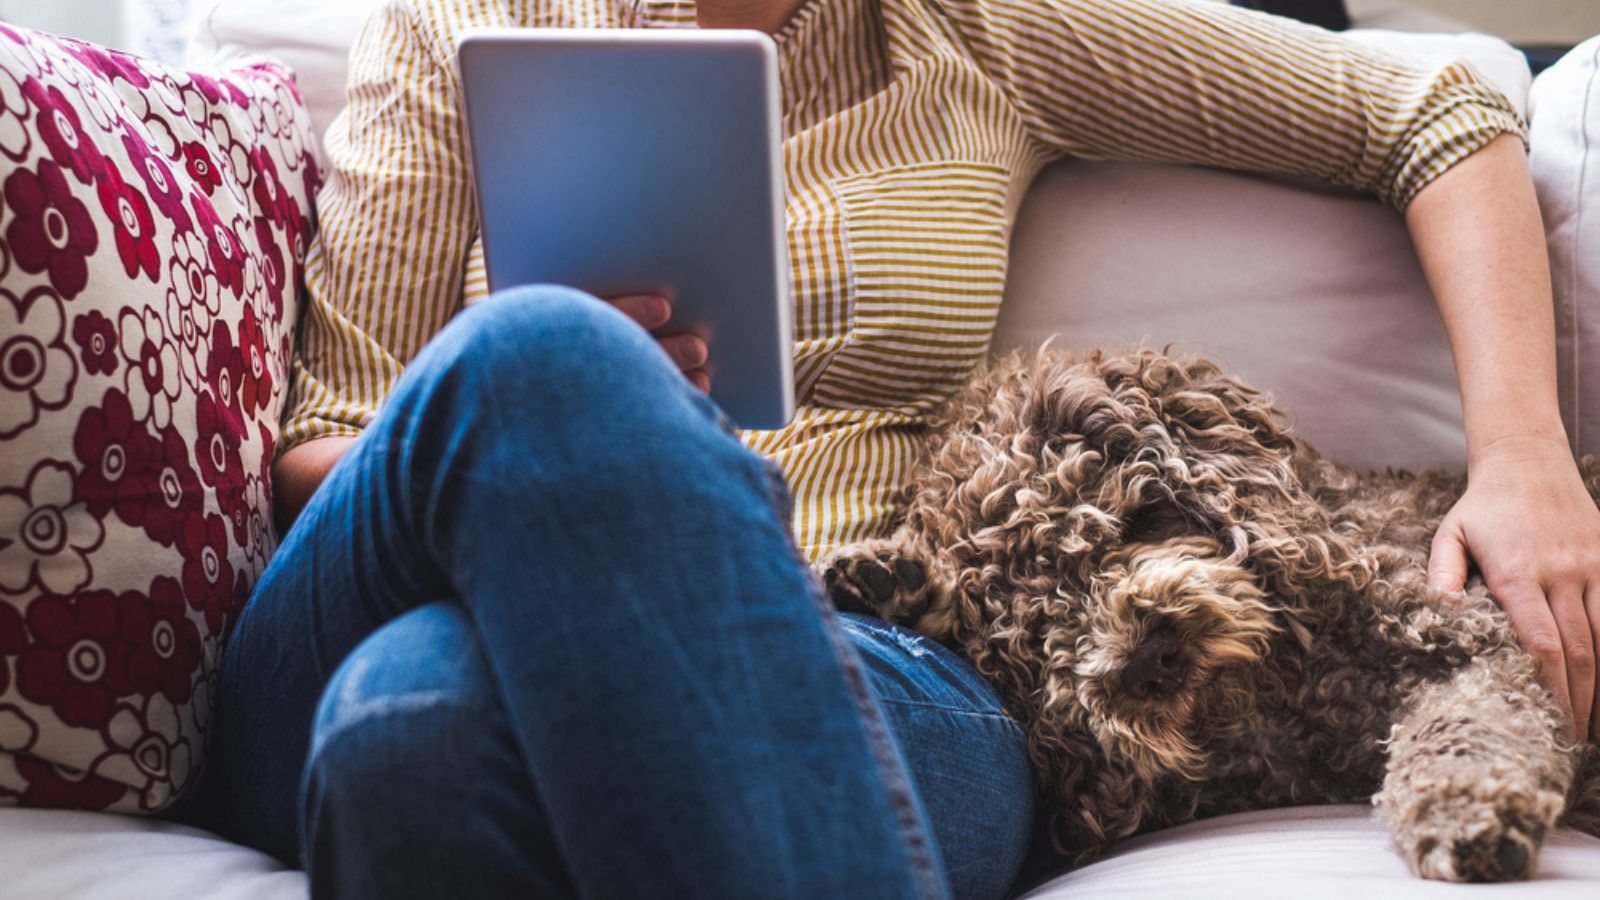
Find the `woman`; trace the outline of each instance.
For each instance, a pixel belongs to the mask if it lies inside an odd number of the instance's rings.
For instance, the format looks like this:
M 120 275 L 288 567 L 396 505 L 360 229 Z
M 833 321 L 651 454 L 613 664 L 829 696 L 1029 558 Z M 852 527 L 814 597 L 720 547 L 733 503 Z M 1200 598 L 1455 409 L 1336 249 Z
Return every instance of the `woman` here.
M 1432 577 L 1459 587 L 1474 559 L 1586 729 L 1594 703 L 1593 639 L 1600 610 L 1600 517 L 1580 486 L 1556 412 L 1552 315 L 1542 235 L 1513 110 L 1463 66 L 1425 67 L 1371 54 L 1315 29 L 1215 4 L 1149 0 L 393 0 L 369 26 L 353 56 L 349 109 L 332 131 L 333 178 L 319 199 L 321 231 L 307 271 L 311 298 L 274 487 L 287 520 L 315 489 L 238 624 L 226 653 L 205 819 L 227 835 L 292 858 L 301 792 L 300 847 L 318 895 L 1003 896 L 1016 872 L 1032 812 L 1022 738 L 979 677 L 940 647 L 881 622 L 831 614 L 801 558 L 883 528 L 929 412 L 981 361 L 1000 296 L 1011 216 L 1031 176 L 1059 155 L 1163 160 L 1310 175 L 1371 190 L 1405 210 L 1455 347 L 1470 446 L 1472 486 L 1439 533 Z M 661 337 L 671 311 L 660 298 L 615 298 L 611 307 L 562 288 L 523 289 L 461 309 L 485 293 L 451 59 L 457 34 L 472 25 L 762 28 L 779 43 L 801 413 L 784 431 L 729 435 L 704 396 L 706 347 L 691 337 Z

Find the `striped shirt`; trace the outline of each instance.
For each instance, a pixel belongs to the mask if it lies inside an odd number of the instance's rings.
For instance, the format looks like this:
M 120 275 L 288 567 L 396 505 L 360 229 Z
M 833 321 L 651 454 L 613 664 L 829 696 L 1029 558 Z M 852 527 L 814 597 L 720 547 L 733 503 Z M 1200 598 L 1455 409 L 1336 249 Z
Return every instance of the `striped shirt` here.
M 1023 192 L 1044 164 L 1064 156 L 1193 164 L 1310 177 L 1371 192 L 1402 209 L 1427 182 L 1502 133 L 1524 131 L 1516 111 L 1465 64 L 1424 64 L 1391 57 L 1306 25 L 1201 0 L 807 0 L 778 33 L 788 245 L 795 307 L 796 420 L 783 430 L 744 432 L 746 444 L 781 465 L 795 499 L 794 534 L 812 558 L 836 544 L 882 533 L 897 513 L 896 495 L 925 436 L 927 416 L 971 375 L 986 353 L 1003 290 L 1010 232 Z M 369 422 L 403 367 L 463 306 L 487 292 L 452 56 L 458 34 L 472 26 L 695 27 L 693 0 L 391 0 L 367 26 L 352 55 L 348 106 L 326 136 L 332 176 L 318 198 L 320 230 L 306 266 L 309 295 L 283 444 L 357 432 Z

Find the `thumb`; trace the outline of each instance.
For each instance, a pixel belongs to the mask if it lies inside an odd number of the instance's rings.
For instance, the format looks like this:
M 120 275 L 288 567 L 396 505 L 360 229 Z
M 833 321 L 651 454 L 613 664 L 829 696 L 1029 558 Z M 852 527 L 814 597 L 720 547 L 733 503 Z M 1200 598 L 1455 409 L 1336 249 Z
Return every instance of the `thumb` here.
M 1436 534 L 1432 542 L 1428 567 L 1428 584 L 1434 589 L 1447 592 L 1457 592 L 1464 588 L 1468 570 L 1468 552 L 1462 533 L 1451 523 L 1445 523 Z

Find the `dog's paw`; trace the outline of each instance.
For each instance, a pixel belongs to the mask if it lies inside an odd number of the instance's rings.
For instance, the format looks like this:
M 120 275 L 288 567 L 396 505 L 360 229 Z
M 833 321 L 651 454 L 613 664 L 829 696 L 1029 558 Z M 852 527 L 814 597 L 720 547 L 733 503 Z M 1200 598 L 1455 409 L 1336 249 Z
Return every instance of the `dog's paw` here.
M 1420 829 L 1413 838 L 1411 865 L 1416 874 L 1428 879 L 1474 883 L 1519 881 L 1531 878 L 1553 814 L 1548 808 L 1552 798 L 1499 797 L 1502 802 L 1491 805 L 1465 798 L 1440 799 L 1428 818 L 1431 827 Z
M 920 561 L 895 556 L 886 551 L 853 552 L 850 547 L 825 563 L 823 580 L 836 607 L 842 611 L 877 616 L 896 622 L 914 622 L 927 610 L 927 567 Z

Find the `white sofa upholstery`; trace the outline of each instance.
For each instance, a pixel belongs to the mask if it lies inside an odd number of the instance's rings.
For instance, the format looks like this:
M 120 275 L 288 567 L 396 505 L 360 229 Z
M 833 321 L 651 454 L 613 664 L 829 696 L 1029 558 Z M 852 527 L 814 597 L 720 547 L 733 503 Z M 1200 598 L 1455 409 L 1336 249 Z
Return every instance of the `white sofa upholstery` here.
M 1024 900 L 1150 900 L 1167 897 L 1189 900 L 1514 900 L 1591 900 L 1600 895 L 1600 840 L 1563 830 L 1548 838 L 1537 879 L 1517 885 L 1463 886 L 1414 879 L 1390 848 L 1386 831 L 1363 806 L 1322 806 L 1271 810 L 1227 816 L 1181 826 L 1128 841 L 1110 858 L 1059 877 L 1024 895 Z
M 1070 346 L 1173 341 L 1220 358 L 1250 379 L 1276 389 L 1307 435 L 1331 454 L 1359 464 L 1451 464 L 1462 460 L 1460 421 L 1447 347 L 1398 217 L 1371 201 L 1215 172 L 1067 162 L 1047 171 L 1025 201 L 1013 243 L 1013 272 L 996 346 L 1030 346 L 1051 333 Z M 1412 880 L 1367 808 L 1347 806 L 1263 811 L 1196 823 L 1129 841 L 1114 857 L 1036 887 L 1028 898 L 1339 898 L 1515 897 L 1590 900 L 1600 897 L 1600 841 L 1564 831 L 1551 835 L 1539 879 L 1528 884 L 1466 889 Z M 153 821 L 86 813 L 0 809 L 0 900 L 191 898 L 195 900 L 301 900 L 308 893 L 304 874 L 203 832 Z M 271 51 L 300 69 L 318 127 L 327 124 L 341 91 L 344 55 L 363 13 L 380 0 L 210 0 L 201 3 L 191 63 Z M 1446 52 L 1481 52 L 1480 65 L 1520 102 L 1527 97 L 1526 73 L 1503 46 L 1468 37 L 1464 43 L 1423 42 Z M 1392 18 L 1393 4 L 1367 0 L 1363 9 Z

